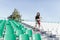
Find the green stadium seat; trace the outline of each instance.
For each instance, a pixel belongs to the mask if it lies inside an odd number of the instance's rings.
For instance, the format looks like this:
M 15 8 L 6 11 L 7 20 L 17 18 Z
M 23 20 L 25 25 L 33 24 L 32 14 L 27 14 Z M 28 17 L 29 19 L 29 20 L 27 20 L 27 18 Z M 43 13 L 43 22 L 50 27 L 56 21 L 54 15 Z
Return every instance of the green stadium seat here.
M 24 28 L 24 26 L 20 25 L 17 27 L 20 29 Z
M 0 20 L 0 24 L 2 21 L 4 20 Z
M 23 32 L 25 33 L 27 29 L 28 28 L 22 28 Z
M 22 33 L 23 35 L 23 30 L 17 30 L 16 33 L 17 36 L 21 35 Z
M 14 31 L 9 21 L 7 21 L 6 26 L 6 30 L 4 38 L 4 40 L 16 40 L 16 34 L 15 36 Z
M 16 40 L 16 36 L 14 34 L 10 34 L 9 36 L 9 34 L 5 34 L 4 40 Z
M 22 28 L 25 28 L 23 27 L 25 26 L 21 25 Z
M 30 35 L 28 36 L 31 37 L 32 37 L 32 30 L 26 30 L 26 34 Z
M 19 29 L 17 25 L 16 25 L 12 22 L 10 20 L 11 25 L 14 30 L 14 32 Z
M 2 30 L 0 30 L 0 39 L 2 36 Z
M 4 29 L 5 21 L 3 21 L 0 25 L 0 37 L 2 37 Z
M 19 40 L 29 40 L 29 38 L 28 34 L 22 34 L 19 36 Z
M 18 26 L 20 25 L 15 21 L 13 21 L 14 24 Z
M 10 34 L 14 33 L 14 31 L 11 25 L 6 25 L 6 34 Z
M 37 34 L 33 34 L 33 40 L 41 40 L 41 38 L 40 34 L 36 33 Z

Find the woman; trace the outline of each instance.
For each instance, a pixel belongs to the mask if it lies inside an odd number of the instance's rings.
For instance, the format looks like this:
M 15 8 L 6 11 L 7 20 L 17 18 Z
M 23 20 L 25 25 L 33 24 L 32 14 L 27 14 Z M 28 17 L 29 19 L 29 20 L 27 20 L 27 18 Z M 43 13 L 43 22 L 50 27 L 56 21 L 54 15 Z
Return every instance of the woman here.
M 36 17 L 35 15 L 35 20 L 36 22 L 35 27 L 37 27 L 37 24 L 40 28 L 40 13 L 38 11 Z

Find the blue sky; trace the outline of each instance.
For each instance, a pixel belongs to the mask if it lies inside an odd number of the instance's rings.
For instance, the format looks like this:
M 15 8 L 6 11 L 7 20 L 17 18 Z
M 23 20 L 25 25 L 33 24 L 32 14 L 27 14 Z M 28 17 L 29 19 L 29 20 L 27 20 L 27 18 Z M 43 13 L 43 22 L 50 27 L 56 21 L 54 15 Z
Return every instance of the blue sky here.
M 22 16 L 22 18 L 26 19 L 24 20 L 34 21 L 34 18 L 38 10 L 40 12 L 42 19 L 40 20 L 51 22 L 49 21 L 56 22 L 60 22 L 60 1 L 58 0 L 0 0 L 0 17 L 5 17 L 5 18 L 10 15 L 11 15 L 15 7 L 18 11 L 19 11 Z

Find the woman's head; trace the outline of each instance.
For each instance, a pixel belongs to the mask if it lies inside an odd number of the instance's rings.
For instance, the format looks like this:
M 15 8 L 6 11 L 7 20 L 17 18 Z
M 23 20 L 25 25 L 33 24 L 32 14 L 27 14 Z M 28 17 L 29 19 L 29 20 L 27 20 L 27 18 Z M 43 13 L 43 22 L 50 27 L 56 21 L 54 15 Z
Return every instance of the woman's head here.
M 37 12 L 37 15 L 40 16 L 40 14 L 41 13 Z

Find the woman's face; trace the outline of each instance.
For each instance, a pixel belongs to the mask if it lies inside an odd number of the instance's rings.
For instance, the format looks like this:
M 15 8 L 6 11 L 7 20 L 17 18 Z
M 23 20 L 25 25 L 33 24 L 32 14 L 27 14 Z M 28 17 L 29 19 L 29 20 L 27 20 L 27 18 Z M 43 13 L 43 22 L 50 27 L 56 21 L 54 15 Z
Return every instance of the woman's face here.
M 39 12 L 36 14 L 40 16 L 40 13 Z

